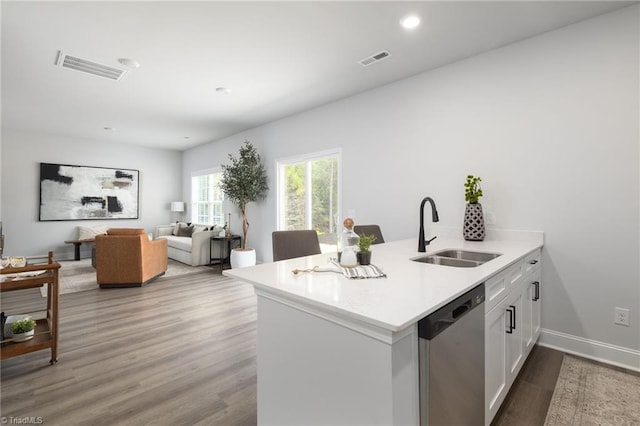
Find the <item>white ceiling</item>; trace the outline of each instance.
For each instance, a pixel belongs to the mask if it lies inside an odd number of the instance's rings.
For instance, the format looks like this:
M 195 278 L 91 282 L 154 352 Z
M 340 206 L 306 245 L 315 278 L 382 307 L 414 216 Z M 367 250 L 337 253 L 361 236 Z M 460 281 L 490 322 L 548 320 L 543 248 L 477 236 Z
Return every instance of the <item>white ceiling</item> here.
M 91 141 L 113 141 L 180 150 L 215 140 L 296 113 L 554 29 L 635 3 L 631 2 L 525 2 L 521 1 L 499 2 L 398 2 L 162 2 L 2 2 L 2 127 L 78 137 Z M 54 65 L 59 51 L 110 66 L 124 68 L 117 58 L 134 58 L 142 67 L 131 70 L 118 82 Z M 419 14 L 423 23 L 414 31 L 406 31 L 398 23 L 408 13 Z M 392 57 L 365 68 L 357 61 L 386 49 Z M 232 90 L 228 95 L 215 92 L 221 86 Z

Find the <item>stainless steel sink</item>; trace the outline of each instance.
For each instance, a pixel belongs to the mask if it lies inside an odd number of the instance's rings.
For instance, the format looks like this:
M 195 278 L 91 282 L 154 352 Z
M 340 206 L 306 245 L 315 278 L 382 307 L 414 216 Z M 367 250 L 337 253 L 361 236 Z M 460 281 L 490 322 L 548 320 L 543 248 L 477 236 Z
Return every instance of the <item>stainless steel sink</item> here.
M 418 258 L 411 259 L 417 262 L 428 263 L 446 266 L 459 267 L 476 267 L 482 264 L 482 262 L 464 260 L 460 259 L 441 257 L 431 255 L 427 256 L 423 256 Z
M 461 250 L 447 249 L 424 256 L 413 258 L 411 260 L 418 262 L 455 267 L 476 267 L 500 256 L 502 254 L 496 253 L 492 253 L 480 252 Z
M 482 262 L 483 263 L 493 259 L 500 256 L 502 254 L 496 253 L 478 252 L 474 251 L 460 250 L 445 250 L 433 253 L 432 255 L 441 257 L 474 261 Z

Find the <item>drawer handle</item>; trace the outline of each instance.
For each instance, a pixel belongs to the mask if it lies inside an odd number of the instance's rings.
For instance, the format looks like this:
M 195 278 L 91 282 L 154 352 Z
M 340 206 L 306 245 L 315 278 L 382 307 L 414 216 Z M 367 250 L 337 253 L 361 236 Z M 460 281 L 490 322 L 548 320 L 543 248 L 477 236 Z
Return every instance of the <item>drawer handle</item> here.
M 540 298 L 539 287 L 540 289 L 540 283 L 539 281 L 535 281 L 531 283 L 533 285 L 535 290 L 534 293 L 533 301 L 538 301 Z
M 531 265 L 534 265 L 538 263 L 538 260 L 534 260 L 536 259 L 532 260 L 529 262 Z
M 517 328 L 516 321 L 516 306 L 514 305 L 510 305 L 510 309 L 511 307 L 513 310 L 513 329 L 515 329 Z

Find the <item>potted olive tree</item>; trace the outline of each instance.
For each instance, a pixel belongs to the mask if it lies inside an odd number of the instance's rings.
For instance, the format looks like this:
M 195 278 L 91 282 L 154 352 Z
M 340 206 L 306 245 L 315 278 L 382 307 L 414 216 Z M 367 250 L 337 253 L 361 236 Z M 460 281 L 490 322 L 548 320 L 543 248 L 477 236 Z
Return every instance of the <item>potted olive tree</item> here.
M 11 326 L 13 336 L 12 340 L 15 342 L 20 342 L 28 340 L 34 337 L 34 330 L 36 326 L 36 322 L 30 318 L 26 318 L 12 323 Z
M 232 268 L 256 265 L 256 259 L 255 249 L 247 247 L 247 235 L 250 224 L 247 215 L 247 204 L 264 199 L 268 190 L 267 174 L 260 157 L 251 142 L 245 140 L 244 144 L 240 148 L 238 158 L 229 153 L 230 164 L 222 166 L 222 177 L 219 185 L 226 196 L 240 211 L 242 219 L 243 238 L 241 248 L 232 250 L 230 258 Z
M 472 241 L 480 241 L 484 240 L 485 234 L 485 227 L 482 206 L 478 201 L 483 194 L 483 192 L 480 186 L 481 178 L 469 174 L 464 185 L 465 191 L 465 201 L 467 201 L 463 227 L 463 235 L 465 240 Z

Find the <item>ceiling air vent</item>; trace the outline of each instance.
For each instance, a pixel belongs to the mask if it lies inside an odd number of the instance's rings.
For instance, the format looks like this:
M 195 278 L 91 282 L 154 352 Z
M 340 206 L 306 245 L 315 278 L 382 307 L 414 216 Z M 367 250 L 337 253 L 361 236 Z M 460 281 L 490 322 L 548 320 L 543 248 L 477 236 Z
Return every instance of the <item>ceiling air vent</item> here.
M 112 67 L 100 64 L 84 59 L 65 54 L 59 50 L 56 65 L 66 68 L 68 68 L 84 72 L 98 76 L 118 81 L 123 78 L 127 71 L 122 69 Z
M 358 61 L 358 63 L 365 67 L 369 66 L 370 65 L 383 60 L 391 56 L 390 52 L 384 50 L 376 54 Z

